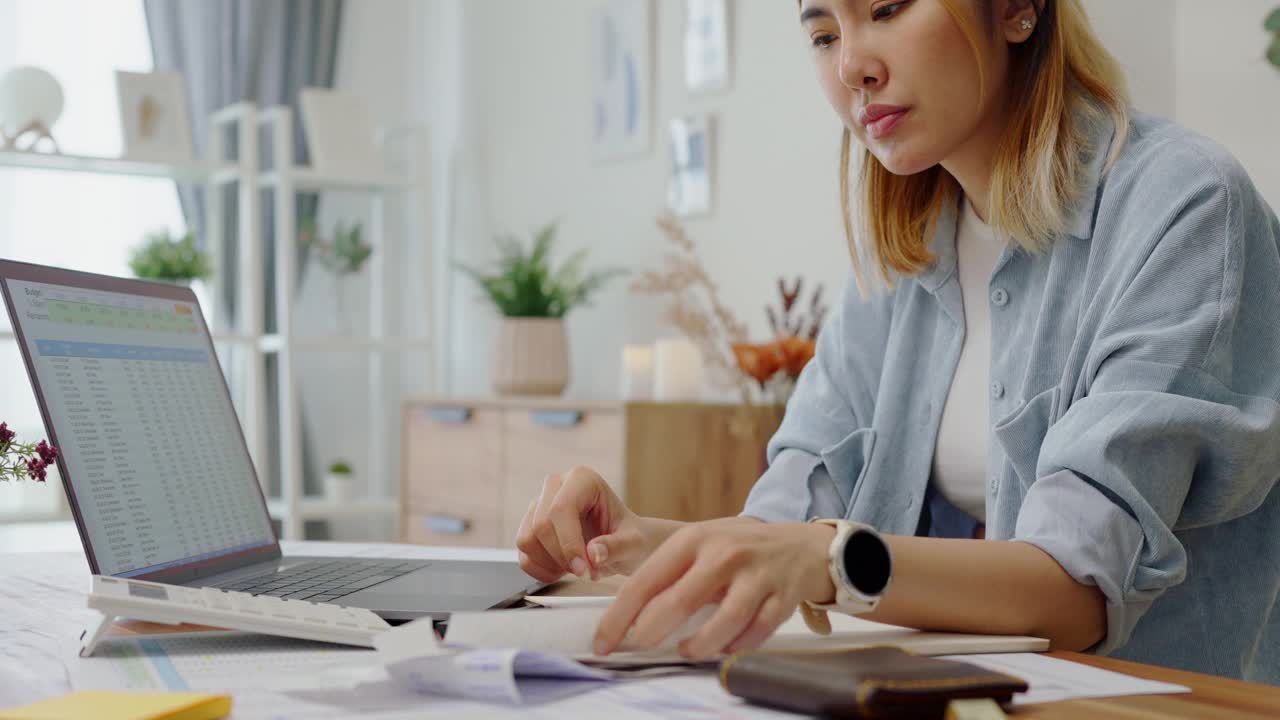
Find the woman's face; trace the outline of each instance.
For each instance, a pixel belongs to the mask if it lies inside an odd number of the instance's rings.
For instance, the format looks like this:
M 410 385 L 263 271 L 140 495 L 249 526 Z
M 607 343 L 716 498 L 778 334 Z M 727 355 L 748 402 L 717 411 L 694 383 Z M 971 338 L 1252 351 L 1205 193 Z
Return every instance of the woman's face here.
M 1021 27 L 1022 19 L 1035 16 L 1028 0 L 956 0 L 962 12 L 974 13 L 973 29 L 983 53 L 980 61 L 959 25 L 940 0 L 800 0 L 801 23 L 812 43 L 818 77 L 826 96 L 848 129 L 895 175 L 920 173 L 980 143 L 995 147 L 1002 125 L 1003 90 L 1008 82 L 1008 42 L 1025 40 L 1031 33 Z

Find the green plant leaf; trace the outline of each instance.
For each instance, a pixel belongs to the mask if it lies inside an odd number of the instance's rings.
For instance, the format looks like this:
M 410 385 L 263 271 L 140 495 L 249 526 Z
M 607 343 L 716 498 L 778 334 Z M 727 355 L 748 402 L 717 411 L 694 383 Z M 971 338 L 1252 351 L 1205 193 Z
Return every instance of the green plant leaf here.
M 212 263 L 208 255 L 195 246 L 194 231 L 188 230 L 179 238 L 175 238 L 166 230 L 157 230 L 147 234 L 141 244 L 132 250 L 129 260 L 129 267 L 137 277 L 156 280 L 179 281 L 210 277 L 212 273 Z
M 1264 27 L 1267 31 L 1275 33 L 1280 33 L 1280 7 L 1273 9 L 1264 22 Z
M 535 236 L 533 250 L 530 260 L 530 264 L 537 266 L 545 266 L 554 242 L 557 229 L 557 224 L 553 222 L 548 224 L 538 231 Z
M 1273 41 L 1268 50 L 1266 56 L 1269 62 L 1278 68 L 1280 68 L 1280 36 L 1274 41 Z
M 494 236 L 500 256 L 492 273 L 462 264 L 455 264 L 456 268 L 475 280 L 501 313 L 508 317 L 562 317 L 575 307 L 582 305 L 608 280 L 625 273 L 619 270 L 600 271 L 581 278 L 587 250 L 574 252 L 558 269 L 552 267 L 549 259 L 553 248 L 558 223 L 552 222 L 534 232 L 528 252 L 518 239 L 508 234 Z

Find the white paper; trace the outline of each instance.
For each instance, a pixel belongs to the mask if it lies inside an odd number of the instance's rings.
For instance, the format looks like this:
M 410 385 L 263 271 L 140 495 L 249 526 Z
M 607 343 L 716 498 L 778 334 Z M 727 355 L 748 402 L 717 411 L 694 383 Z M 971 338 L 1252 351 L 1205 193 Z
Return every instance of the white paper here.
M 607 608 L 607 598 L 578 598 L 568 606 L 549 609 L 505 610 L 452 614 L 446 639 L 448 644 L 476 648 L 516 648 L 561 654 L 585 662 L 601 662 L 592 652 L 592 641 L 596 627 Z M 763 646 L 768 649 L 790 650 L 817 649 L 848 649 L 878 645 L 892 645 L 925 655 L 995 652 L 1033 652 L 1048 650 L 1048 641 L 1039 638 L 930 632 L 879 623 L 845 615 L 831 613 L 832 635 L 824 636 L 813 634 L 797 613 L 780 627 Z M 640 651 L 625 640 L 619 651 L 607 657 L 611 664 L 669 662 L 683 662 L 675 650 L 679 641 L 692 635 L 714 612 L 717 606 L 709 605 L 701 610 L 656 650 Z
M 615 676 L 609 671 L 589 668 L 562 656 L 510 647 L 473 649 L 446 647 L 437 642 L 434 629 L 430 620 L 420 620 L 398 627 L 374 640 L 389 675 L 404 686 L 429 694 L 511 704 L 537 704 L 594 688 Z
M 1150 694 L 1189 693 L 1190 689 L 1184 686 L 1147 680 L 1043 655 L 1031 653 L 957 655 L 945 658 L 974 664 L 992 671 L 1005 673 L 1025 680 L 1029 686 L 1029 692 L 1014 696 L 1014 705 L 1055 702 L 1075 699 Z
M 405 686 L 427 694 L 513 704 L 534 704 L 596 688 L 609 680 L 645 674 L 692 670 L 693 665 L 676 653 L 679 641 L 690 636 L 715 613 L 719 606 L 707 605 L 656 649 L 640 650 L 624 639 L 619 652 L 603 657 L 592 654 L 592 643 L 598 623 L 607 610 L 603 598 L 586 598 L 561 608 L 488 611 L 452 614 L 444 641 L 440 643 L 430 620 L 416 621 L 386 632 L 374 641 L 390 676 Z M 875 623 L 846 616 L 836 616 L 832 636 L 815 636 L 797 617 L 782 626 L 765 647 L 822 650 L 896 644 L 923 653 L 962 650 L 1043 649 L 1045 641 L 1033 638 L 1014 638 L 931 633 Z
M 523 599 L 529 603 L 549 608 L 568 607 L 608 607 L 614 600 L 614 596 L 556 596 L 528 595 Z

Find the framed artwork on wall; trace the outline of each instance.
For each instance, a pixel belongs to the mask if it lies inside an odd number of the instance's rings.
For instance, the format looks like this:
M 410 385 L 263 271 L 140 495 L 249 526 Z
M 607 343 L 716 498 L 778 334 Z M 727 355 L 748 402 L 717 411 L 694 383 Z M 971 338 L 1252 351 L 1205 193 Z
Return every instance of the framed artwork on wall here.
M 684 217 L 710 214 L 712 207 L 712 174 L 713 124 L 711 116 L 703 114 L 671 119 L 669 127 L 669 139 L 672 164 L 668 187 L 668 207 L 678 215 Z
M 592 146 L 597 160 L 606 160 L 647 152 L 651 145 L 652 85 L 652 3 L 648 0 L 609 0 L 591 12 L 591 82 Z
M 184 82 L 180 73 L 168 71 L 141 73 L 116 71 L 116 81 L 123 139 L 123 156 L 128 159 L 161 162 L 190 162 L 193 158 L 190 123 Z
M 724 91 L 728 88 L 730 79 L 729 23 L 727 0 L 685 0 L 685 23 L 684 62 L 686 87 L 689 92 L 696 94 Z

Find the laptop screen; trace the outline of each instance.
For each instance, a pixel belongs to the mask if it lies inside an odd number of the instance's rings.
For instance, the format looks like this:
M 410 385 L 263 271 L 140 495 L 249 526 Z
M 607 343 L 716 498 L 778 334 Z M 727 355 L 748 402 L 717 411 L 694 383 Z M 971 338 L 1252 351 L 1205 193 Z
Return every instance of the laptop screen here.
M 164 298 L 173 291 L 136 294 L 6 277 L 6 296 L 49 430 L 61 452 L 64 477 L 83 535 L 100 574 L 130 577 L 276 544 L 257 481 L 200 309 L 194 301 Z M 194 297 L 184 290 L 178 297 Z

